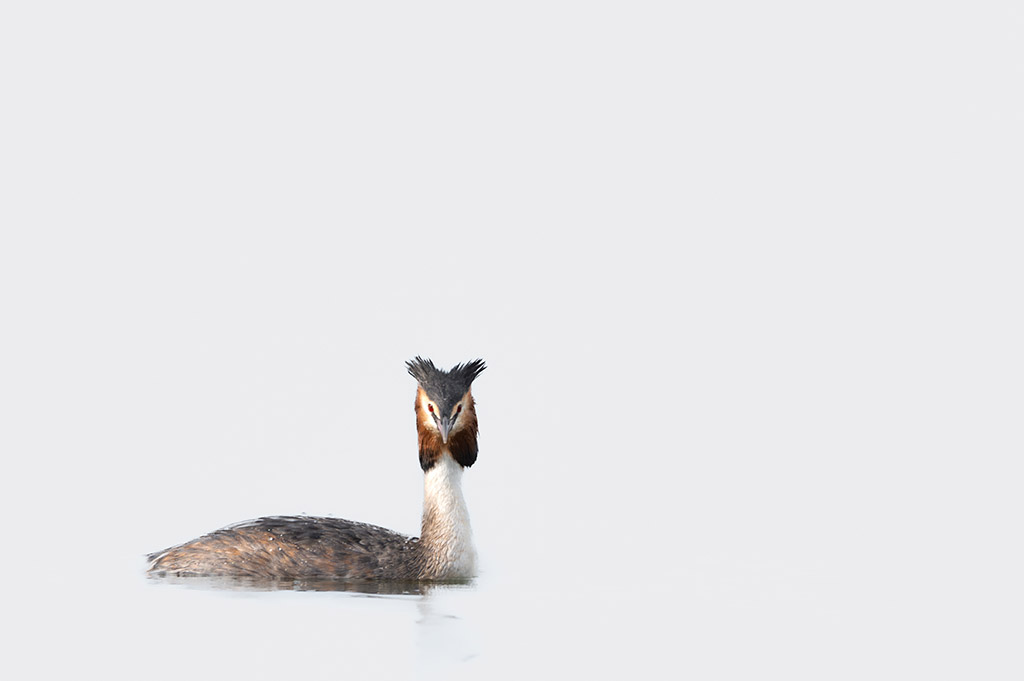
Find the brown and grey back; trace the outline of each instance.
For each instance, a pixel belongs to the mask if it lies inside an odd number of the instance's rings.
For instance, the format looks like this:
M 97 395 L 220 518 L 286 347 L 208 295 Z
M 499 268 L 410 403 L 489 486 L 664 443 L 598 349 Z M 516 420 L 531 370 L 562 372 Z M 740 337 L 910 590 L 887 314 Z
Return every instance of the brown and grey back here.
M 383 579 L 412 580 L 420 578 L 422 557 L 417 549 L 418 541 L 382 527 L 331 517 L 278 516 L 250 520 L 221 529 L 184 544 L 149 556 L 151 572 L 178 575 L 227 576 L 294 579 L 320 577 L 351 579 Z
M 228 526 L 191 541 L 148 556 L 150 574 L 182 576 L 222 576 L 273 579 L 333 578 L 337 579 L 428 580 L 465 576 L 453 573 L 444 558 L 452 552 L 447 505 L 429 497 L 436 494 L 428 480 L 422 524 L 422 539 L 409 537 L 378 526 L 331 517 L 285 516 L 264 517 Z M 477 452 L 477 419 L 470 387 L 474 378 L 486 367 L 481 360 L 460 364 L 447 371 L 436 368 L 430 361 L 418 357 L 406 366 L 418 383 L 416 406 L 420 464 L 429 478 L 442 461 L 460 470 L 475 463 Z M 464 503 L 456 482 L 455 491 L 458 502 Z M 453 492 L 444 490 L 444 500 Z

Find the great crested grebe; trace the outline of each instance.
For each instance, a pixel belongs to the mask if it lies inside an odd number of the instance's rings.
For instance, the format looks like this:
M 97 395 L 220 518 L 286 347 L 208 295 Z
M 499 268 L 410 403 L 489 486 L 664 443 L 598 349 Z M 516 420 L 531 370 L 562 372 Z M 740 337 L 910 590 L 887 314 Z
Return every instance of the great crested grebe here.
M 476 560 L 468 514 L 461 488 L 462 470 L 476 462 L 478 425 L 471 385 L 485 366 L 482 360 L 474 360 L 445 371 L 435 366 L 431 360 L 417 357 L 406 365 L 418 384 L 415 406 L 420 464 L 426 476 L 421 538 L 411 538 L 378 526 L 329 517 L 266 517 L 231 525 L 184 544 L 149 555 L 151 575 L 229 576 L 268 579 L 332 578 L 358 580 L 456 580 L 474 576 Z

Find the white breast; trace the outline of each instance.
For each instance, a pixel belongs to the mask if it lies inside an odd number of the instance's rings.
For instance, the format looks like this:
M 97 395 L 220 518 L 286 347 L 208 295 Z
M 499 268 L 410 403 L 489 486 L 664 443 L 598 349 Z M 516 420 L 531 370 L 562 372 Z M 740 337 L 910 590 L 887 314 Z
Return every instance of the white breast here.
M 437 578 L 466 578 L 474 576 L 476 571 L 476 554 L 472 539 L 472 533 L 469 516 L 461 486 L 463 468 L 454 459 L 449 452 L 445 451 L 438 462 L 425 475 L 424 515 L 423 540 L 430 556 L 429 563 L 431 570 L 437 572 Z

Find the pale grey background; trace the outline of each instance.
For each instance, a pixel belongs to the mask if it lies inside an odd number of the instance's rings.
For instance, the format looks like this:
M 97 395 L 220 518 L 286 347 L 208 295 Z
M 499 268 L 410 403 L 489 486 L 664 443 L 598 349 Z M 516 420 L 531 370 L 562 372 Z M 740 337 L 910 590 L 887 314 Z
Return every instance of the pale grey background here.
M 7 3 L 0 9 L 2 390 L 4 661 L 21 678 L 387 678 L 436 673 L 457 678 L 548 678 L 568 673 L 675 678 L 1020 678 L 1022 625 L 1021 486 L 1022 340 L 1022 11 L 1017 3 L 232 3 Z M 483 569 L 475 589 L 391 600 L 316 593 L 228 594 L 146 583 L 141 555 L 234 521 L 269 513 L 334 514 L 416 533 L 422 496 L 411 405 L 415 387 L 402 362 L 421 353 L 444 365 L 480 356 L 490 365 L 476 383 L 482 432 L 480 460 L 465 478 Z

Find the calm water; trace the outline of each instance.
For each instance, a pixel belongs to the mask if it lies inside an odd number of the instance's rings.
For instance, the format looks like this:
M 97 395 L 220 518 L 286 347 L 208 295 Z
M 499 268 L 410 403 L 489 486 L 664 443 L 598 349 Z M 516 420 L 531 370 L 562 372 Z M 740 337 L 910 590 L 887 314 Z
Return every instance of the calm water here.
M 101 671 L 106 678 L 251 678 L 255 679 L 428 678 L 516 678 L 570 674 L 641 675 L 646 678 L 968 678 L 974 669 L 987 678 L 1011 678 L 1000 630 L 977 618 L 990 610 L 941 593 L 851 574 L 841 584 L 770 562 L 705 565 L 671 580 L 650 575 L 542 575 L 538 571 L 486 573 L 469 584 L 391 589 L 324 582 L 281 584 L 144 577 L 141 558 L 126 556 L 110 570 L 82 571 L 21 583 L 12 598 L 22 624 L 9 662 L 34 671 L 37 678 L 75 677 L 85 669 Z
M 589 594 L 555 580 L 549 589 L 500 583 L 485 576 L 466 584 L 437 586 L 350 584 L 334 582 L 270 583 L 224 580 L 148 579 L 138 596 L 177 623 L 147 645 L 191 648 L 209 667 L 220 668 L 224 674 L 240 668 L 262 679 L 297 673 L 304 678 L 337 678 L 353 675 L 372 678 L 432 677 L 500 677 L 558 669 L 565 672 L 648 669 L 652 674 L 673 658 L 673 622 L 660 616 L 659 608 L 672 605 L 669 597 L 610 584 Z M 202 611 L 202 623 L 193 622 L 190 609 Z M 245 655 L 238 652 L 252 645 Z
M 82 668 L 101 669 L 111 678 L 257 678 L 295 677 L 304 679 L 445 677 L 450 678 L 500 678 L 542 670 L 566 672 L 646 669 L 657 676 L 658 667 L 672 662 L 678 650 L 678 616 L 661 610 L 674 607 L 669 597 L 612 583 L 590 593 L 556 579 L 548 589 L 500 583 L 485 576 L 465 585 L 389 588 L 331 582 L 287 584 L 155 578 L 125 570 L 117 581 L 112 574 L 71 578 L 46 593 L 52 605 L 32 613 L 38 629 L 20 653 L 42 677 L 75 676 Z

